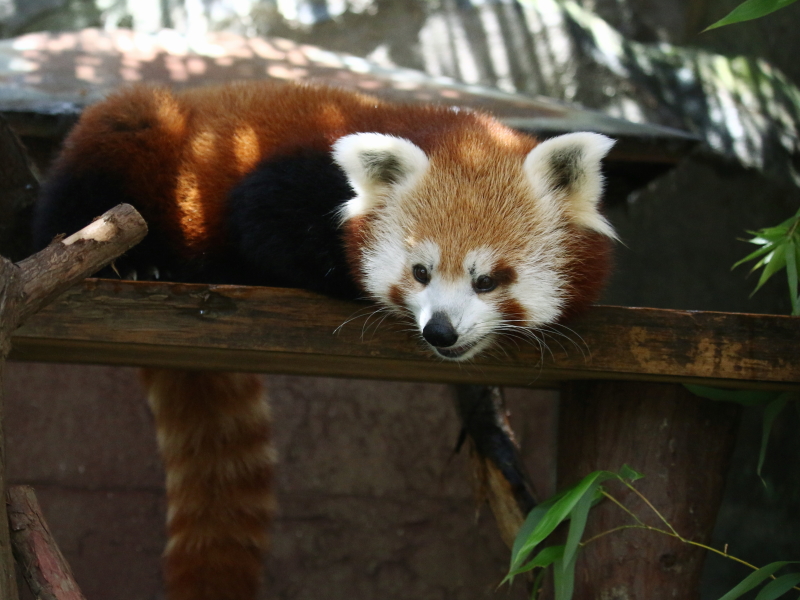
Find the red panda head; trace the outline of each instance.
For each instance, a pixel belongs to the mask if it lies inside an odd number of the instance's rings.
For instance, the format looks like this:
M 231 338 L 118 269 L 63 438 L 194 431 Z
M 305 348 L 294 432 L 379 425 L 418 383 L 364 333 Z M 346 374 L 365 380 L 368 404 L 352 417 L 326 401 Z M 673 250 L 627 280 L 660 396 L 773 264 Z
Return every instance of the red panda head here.
M 377 301 L 413 317 L 423 338 L 440 357 L 466 361 L 491 345 L 499 335 L 523 328 L 540 328 L 575 313 L 596 299 L 607 272 L 610 241 L 617 236 L 598 208 L 603 182 L 599 164 L 614 142 L 596 133 L 570 133 L 538 143 L 526 136 L 471 130 L 428 148 L 427 153 L 408 139 L 375 133 L 359 133 L 342 137 L 334 144 L 333 157 L 347 176 L 356 195 L 341 209 L 346 241 L 359 283 Z

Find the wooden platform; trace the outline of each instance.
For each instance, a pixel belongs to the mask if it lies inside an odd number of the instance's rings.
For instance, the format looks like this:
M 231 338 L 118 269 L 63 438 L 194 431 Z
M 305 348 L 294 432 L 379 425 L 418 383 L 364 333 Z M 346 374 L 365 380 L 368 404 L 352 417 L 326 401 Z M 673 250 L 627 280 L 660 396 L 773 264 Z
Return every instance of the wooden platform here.
M 12 360 L 202 368 L 365 378 L 548 387 L 565 380 L 604 379 L 699 383 L 741 388 L 800 389 L 800 318 L 778 316 L 596 306 L 577 321 L 541 334 L 548 348 L 542 353 L 536 343 L 512 339 L 491 355 L 466 364 L 433 360 L 408 325 L 381 314 L 372 315 L 373 305 L 336 301 L 304 291 L 288 289 L 117 281 L 90 279 L 70 290 L 17 331 L 13 339 Z

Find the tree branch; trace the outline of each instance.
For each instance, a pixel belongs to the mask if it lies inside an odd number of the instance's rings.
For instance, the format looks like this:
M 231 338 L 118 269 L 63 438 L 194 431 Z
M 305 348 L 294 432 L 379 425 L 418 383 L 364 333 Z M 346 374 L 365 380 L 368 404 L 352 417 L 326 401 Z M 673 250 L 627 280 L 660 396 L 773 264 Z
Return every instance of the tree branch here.
M 14 486 L 9 489 L 7 496 L 8 512 L 13 553 L 34 596 L 39 600 L 86 600 L 74 579 L 70 568 L 60 551 L 44 519 L 33 489 L 28 486 Z

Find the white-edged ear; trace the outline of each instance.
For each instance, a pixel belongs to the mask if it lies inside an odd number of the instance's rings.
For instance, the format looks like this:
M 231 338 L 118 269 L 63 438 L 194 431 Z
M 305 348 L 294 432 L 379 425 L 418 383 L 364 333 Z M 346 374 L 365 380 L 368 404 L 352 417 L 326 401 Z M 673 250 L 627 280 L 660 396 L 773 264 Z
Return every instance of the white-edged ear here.
M 356 133 L 339 138 L 333 145 L 333 158 L 345 173 L 356 194 L 354 198 L 348 201 L 343 209 L 342 214 L 344 220 L 366 213 L 383 200 L 387 191 L 393 187 L 412 185 L 427 171 L 429 160 L 423 151 L 409 140 L 394 136 L 376 133 Z
M 599 212 L 599 201 L 602 193 L 603 179 L 600 168 L 600 162 L 616 142 L 600 133 L 581 132 L 562 135 L 543 141 L 530 152 L 525 161 L 524 168 L 536 195 L 541 201 L 550 203 L 565 202 L 568 213 L 576 223 L 605 235 L 616 240 L 618 236 L 610 224 Z

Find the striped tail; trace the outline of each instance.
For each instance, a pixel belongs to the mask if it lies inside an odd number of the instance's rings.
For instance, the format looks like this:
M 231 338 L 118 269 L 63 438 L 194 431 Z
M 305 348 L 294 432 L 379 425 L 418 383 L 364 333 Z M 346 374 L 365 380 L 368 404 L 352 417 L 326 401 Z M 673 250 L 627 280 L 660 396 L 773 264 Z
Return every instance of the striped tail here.
M 142 374 L 156 423 L 158 442 L 167 474 L 168 542 L 165 552 L 165 578 L 169 600 L 250 600 L 255 599 L 261 578 L 262 558 L 268 544 L 268 528 L 274 509 L 274 498 L 271 489 L 274 459 L 270 439 L 270 414 L 260 379 L 252 374 L 145 369 Z

